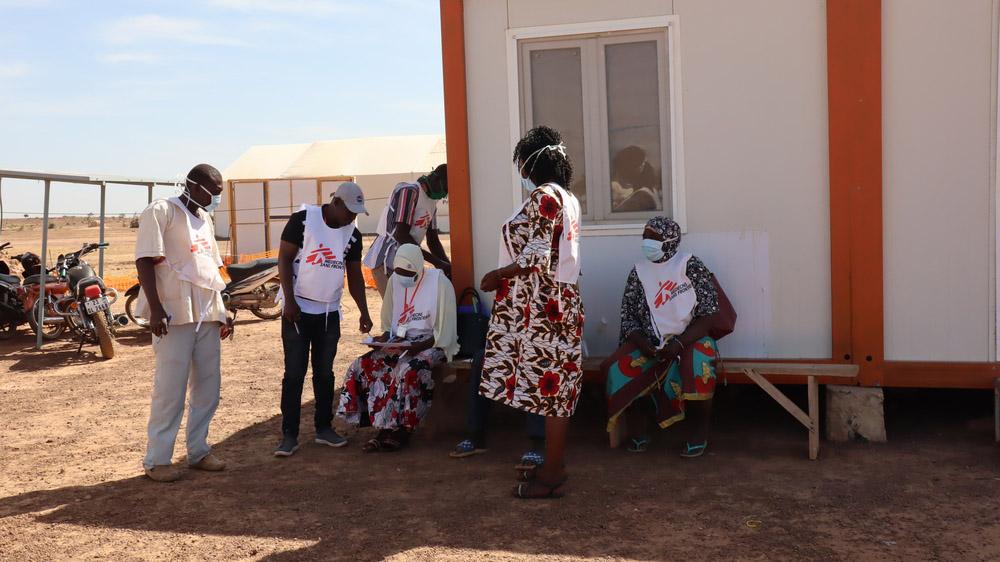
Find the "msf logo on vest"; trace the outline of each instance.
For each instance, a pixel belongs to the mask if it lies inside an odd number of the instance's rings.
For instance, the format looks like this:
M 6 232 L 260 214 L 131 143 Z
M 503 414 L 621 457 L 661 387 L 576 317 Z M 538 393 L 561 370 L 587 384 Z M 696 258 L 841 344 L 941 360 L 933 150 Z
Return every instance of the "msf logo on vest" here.
M 343 263 L 336 259 L 336 254 L 329 248 L 321 244 L 317 248 L 309 252 L 304 261 L 308 264 L 326 268 L 343 268 Z
M 191 253 L 197 255 L 212 256 L 212 248 L 207 239 L 200 235 L 197 235 L 193 241 L 190 248 Z
M 665 305 L 680 294 L 692 288 L 691 284 L 687 282 L 679 284 L 671 280 L 659 282 L 659 289 L 654 301 L 654 306 L 658 309 Z
M 422 321 L 428 319 L 429 315 L 426 313 L 422 313 L 416 312 L 413 304 L 404 304 L 403 311 L 399 317 L 398 322 L 399 325 L 405 325 L 411 322 Z

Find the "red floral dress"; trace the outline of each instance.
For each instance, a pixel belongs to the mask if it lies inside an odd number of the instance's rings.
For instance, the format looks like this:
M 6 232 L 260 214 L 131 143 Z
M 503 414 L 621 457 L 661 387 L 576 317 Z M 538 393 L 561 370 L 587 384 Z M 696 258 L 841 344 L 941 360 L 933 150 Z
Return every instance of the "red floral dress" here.
M 530 275 L 502 281 L 496 295 L 490 322 L 480 388 L 482 395 L 521 410 L 545 416 L 569 417 L 575 412 L 582 378 L 582 332 L 584 316 L 578 285 L 556 282 L 555 277 L 559 256 L 558 242 L 562 231 L 562 203 L 554 190 L 544 185 L 534 191 L 520 213 L 502 227 L 502 234 L 519 266 L 534 270 Z
M 433 367 L 446 361 L 444 352 L 437 348 L 431 348 L 411 357 L 402 358 L 398 355 L 381 350 L 373 350 L 360 357 L 348 368 L 336 415 L 351 425 L 360 426 L 370 425 L 375 428 L 391 430 L 402 428 L 413 431 L 431 408 L 434 384 L 432 373 Z

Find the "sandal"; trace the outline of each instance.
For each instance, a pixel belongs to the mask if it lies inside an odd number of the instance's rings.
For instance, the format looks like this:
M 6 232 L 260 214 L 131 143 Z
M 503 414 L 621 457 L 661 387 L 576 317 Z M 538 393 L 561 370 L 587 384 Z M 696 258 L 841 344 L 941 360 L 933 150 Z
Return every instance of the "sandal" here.
M 689 443 L 685 443 L 685 448 L 680 453 L 681 458 L 695 458 L 704 455 L 708 445 L 708 441 L 707 440 L 700 444 L 692 445 Z
M 646 452 L 650 443 L 650 439 L 646 437 L 639 437 L 635 438 L 632 438 L 629 446 L 627 450 L 632 453 L 642 453 Z
M 452 458 L 463 458 L 487 452 L 487 449 L 483 448 L 478 448 L 471 439 L 466 439 L 459 443 L 449 455 Z
M 520 483 L 512 490 L 512 494 L 519 499 L 555 499 L 564 497 L 564 492 L 563 488 L 569 476 L 565 476 L 557 482 L 553 484 L 546 483 L 536 479 Z
M 532 450 L 524 453 L 515 467 L 516 470 L 523 471 L 531 471 L 544 463 L 544 455 L 536 451 Z
M 381 441 L 377 438 L 372 438 L 362 446 L 362 451 L 365 453 L 370 453 L 377 452 L 381 450 L 383 445 Z

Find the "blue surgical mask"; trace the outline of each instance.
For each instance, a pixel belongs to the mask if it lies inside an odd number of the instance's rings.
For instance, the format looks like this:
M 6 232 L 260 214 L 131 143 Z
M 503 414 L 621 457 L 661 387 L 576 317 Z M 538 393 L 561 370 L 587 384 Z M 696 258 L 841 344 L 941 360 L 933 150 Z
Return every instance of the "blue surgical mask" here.
M 399 275 L 399 282 L 402 287 L 407 288 L 412 288 L 416 286 L 417 282 L 417 277 L 415 276 L 412 277 Z
M 536 185 L 530 178 L 526 178 L 522 177 L 521 182 L 522 189 L 528 194 L 532 193 L 536 189 Z
M 643 239 L 642 244 L 642 249 L 643 253 L 648 260 L 655 262 L 662 260 L 665 256 L 665 253 L 663 249 L 663 242 L 661 241 L 650 239 Z
M 222 194 L 214 195 L 206 188 L 200 184 L 189 179 L 186 180 L 186 181 L 197 186 L 211 196 L 211 201 L 208 205 L 202 206 L 195 201 L 188 195 L 186 195 L 189 201 L 193 202 L 201 207 L 205 211 L 211 214 L 221 205 L 222 199 Z

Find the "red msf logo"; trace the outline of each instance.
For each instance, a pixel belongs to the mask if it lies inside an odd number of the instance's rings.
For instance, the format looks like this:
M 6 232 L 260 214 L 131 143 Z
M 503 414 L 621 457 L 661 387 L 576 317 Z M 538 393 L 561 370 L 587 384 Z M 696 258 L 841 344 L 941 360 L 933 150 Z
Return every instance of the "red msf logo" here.
M 659 308 L 667 303 L 671 300 L 671 291 L 677 287 L 677 283 L 669 280 L 665 282 L 659 282 L 659 289 L 654 301 L 655 308 Z
M 419 229 L 423 229 L 428 227 L 431 221 L 431 217 L 430 214 L 425 214 L 415 221 L 413 226 Z
M 321 243 L 318 248 L 310 252 L 305 261 L 310 264 L 316 265 L 324 263 L 327 261 L 335 260 L 336 256 L 332 250 L 326 247 Z
M 209 243 L 204 237 L 198 236 L 193 242 L 190 249 L 192 254 L 205 253 L 211 253 L 211 247 Z
M 567 241 L 573 241 L 574 237 L 578 237 L 580 227 L 578 219 L 573 218 L 570 224 L 570 229 L 566 236 Z
M 397 324 L 406 324 L 409 317 L 415 310 L 414 304 L 405 304 L 404 302 L 404 307 Z

